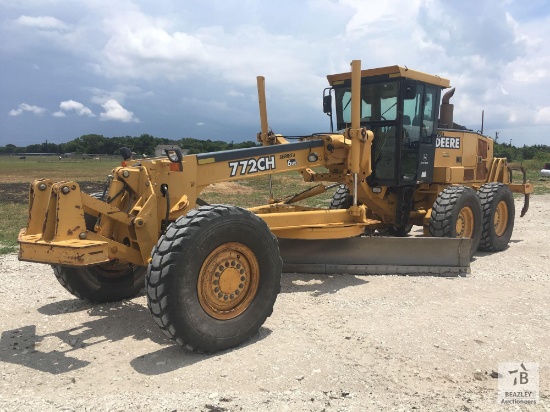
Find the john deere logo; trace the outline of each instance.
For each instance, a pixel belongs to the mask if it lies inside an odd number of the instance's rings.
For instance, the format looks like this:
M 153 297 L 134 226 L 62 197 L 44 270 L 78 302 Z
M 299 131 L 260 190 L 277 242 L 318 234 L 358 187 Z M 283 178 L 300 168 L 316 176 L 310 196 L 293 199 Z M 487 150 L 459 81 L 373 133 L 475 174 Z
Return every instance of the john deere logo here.
M 460 149 L 460 138 L 454 137 L 448 137 L 438 136 L 436 139 L 436 148 Z

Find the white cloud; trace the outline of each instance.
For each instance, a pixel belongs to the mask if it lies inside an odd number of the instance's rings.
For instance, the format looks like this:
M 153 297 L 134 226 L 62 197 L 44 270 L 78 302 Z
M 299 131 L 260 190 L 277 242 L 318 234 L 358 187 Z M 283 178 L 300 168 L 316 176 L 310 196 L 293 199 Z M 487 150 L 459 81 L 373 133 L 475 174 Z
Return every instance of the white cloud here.
M 92 102 L 101 105 L 110 100 L 115 100 L 123 103 L 126 97 L 126 93 L 119 91 L 108 91 L 103 89 L 97 88 L 90 88 L 90 90 L 93 94 L 92 99 L 91 97 Z
M 16 19 L 15 22 L 20 25 L 37 29 L 42 30 L 65 30 L 68 28 L 67 25 L 60 20 L 54 17 L 48 16 L 41 16 L 35 17 L 22 15 Z
M 10 117 L 11 116 L 18 116 L 22 114 L 24 112 L 30 112 L 35 114 L 40 115 L 46 112 L 46 109 L 38 106 L 26 104 L 27 103 L 21 103 L 18 108 L 19 109 L 14 109 L 9 112 Z
M 408 0 L 369 2 L 362 0 L 340 0 L 339 3 L 350 8 L 355 9 L 355 13 L 346 26 L 346 35 L 350 38 L 361 38 L 368 35 L 384 33 L 391 27 L 396 31 L 402 32 L 411 29 L 414 25 L 417 12 L 421 1 L 417 0 Z
M 136 118 L 132 112 L 127 110 L 123 107 L 115 100 L 111 99 L 102 104 L 102 106 L 105 111 L 106 112 L 100 113 L 100 120 L 106 121 L 107 120 L 111 120 L 120 121 L 126 123 L 131 122 L 135 122 L 139 123 L 141 121 L 137 118 Z
M 195 124 L 198 126 L 203 126 L 206 124 L 203 122 L 199 122 Z
M 53 117 L 57 117 L 59 118 L 66 117 L 66 116 L 65 112 L 61 111 L 57 111 L 52 114 Z
M 549 106 L 539 109 L 535 117 L 535 122 L 536 124 L 545 125 L 550 125 L 550 106 Z
M 73 100 L 69 100 L 61 102 L 59 106 L 61 110 L 66 111 L 73 111 L 79 116 L 84 116 L 95 117 L 95 114 L 87 107 L 81 103 Z
M 227 94 L 228 96 L 233 97 L 245 97 L 245 95 L 244 93 L 233 90 L 230 90 Z

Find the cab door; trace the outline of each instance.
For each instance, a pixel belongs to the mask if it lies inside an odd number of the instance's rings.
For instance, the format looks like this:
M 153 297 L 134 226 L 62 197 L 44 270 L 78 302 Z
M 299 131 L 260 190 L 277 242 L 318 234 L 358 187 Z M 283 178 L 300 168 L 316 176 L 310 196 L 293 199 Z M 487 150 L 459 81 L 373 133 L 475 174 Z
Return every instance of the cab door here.
M 414 185 L 418 183 L 431 183 L 433 178 L 433 169 L 435 154 L 435 144 L 438 114 L 438 105 L 440 92 L 437 87 L 405 79 L 402 89 L 403 106 L 402 125 L 402 138 L 400 154 L 400 163 L 399 186 Z

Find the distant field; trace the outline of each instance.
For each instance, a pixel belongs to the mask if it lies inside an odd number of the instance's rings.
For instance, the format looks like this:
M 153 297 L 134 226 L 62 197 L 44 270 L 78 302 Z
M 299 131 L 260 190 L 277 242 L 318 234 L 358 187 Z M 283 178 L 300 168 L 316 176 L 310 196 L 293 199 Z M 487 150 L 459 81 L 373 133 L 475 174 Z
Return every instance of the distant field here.
M 0 254 L 10 253 L 17 250 L 16 238 L 20 229 L 26 225 L 27 215 L 27 207 L 26 200 L 29 182 L 38 178 L 50 178 L 54 180 L 74 180 L 80 182 L 94 182 L 93 188 L 98 187 L 106 178 L 113 168 L 120 165 L 120 158 L 106 158 L 94 159 L 46 157 L 28 157 L 23 160 L 16 156 L 0 156 L 0 222 Z M 245 207 L 249 207 L 268 203 L 268 177 L 259 177 L 245 180 L 215 184 L 208 188 L 201 194 L 201 198 L 209 203 L 224 203 Z M 298 173 L 273 174 L 274 198 L 297 193 L 314 185 L 302 181 Z M 527 177 L 535 186 L 535 194 L 550 193 L 550 179 L 540 179 L 539 171 L 533 163 L 526 161 Z M 333 191 L 306 201 L 307 206 L 326 207 L 330 201 Z M 515 171 L 514 180 L 521 181 L 520 173 Z
M 0 183 L 26 183 L 39 178 L 51 178 L 55 180 L 64 180 L 69 179 L 79 181 L 104 181 L 109 173 L 114 167 L 119 166 L 121 161 L 120 157 L 106 157 L 96 160 L 92 158 L 87 158 L 84 160 L 80 157 L 59 159 L 57 156 L 28 156 L 24 159 L 20 159 L 19 156 L 0 156 Z

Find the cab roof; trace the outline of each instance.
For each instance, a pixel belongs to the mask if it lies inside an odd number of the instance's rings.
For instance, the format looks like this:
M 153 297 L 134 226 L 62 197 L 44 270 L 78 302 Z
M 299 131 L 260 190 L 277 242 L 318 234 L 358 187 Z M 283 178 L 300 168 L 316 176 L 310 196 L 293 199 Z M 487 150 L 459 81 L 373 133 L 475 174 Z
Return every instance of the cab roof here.
M 394 66 L 390 66 L 364 70 L 361 71 L 361 78 L 365 77 L 386 76 L 388 79 L 393 78 L 401 77 L 416 80 L 445 88 L 450 87 L 450 82 L 449 80 L 436 75 L 432 75 L 400 66 L 396 65 Z M 346 72 L 344 73 L 328 75 L 327 78 L 330 85 L 334 86 L 345 83 L 345 82 L 351 80 L 351 72 Z

